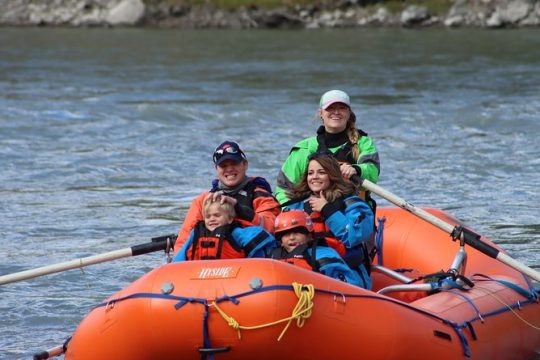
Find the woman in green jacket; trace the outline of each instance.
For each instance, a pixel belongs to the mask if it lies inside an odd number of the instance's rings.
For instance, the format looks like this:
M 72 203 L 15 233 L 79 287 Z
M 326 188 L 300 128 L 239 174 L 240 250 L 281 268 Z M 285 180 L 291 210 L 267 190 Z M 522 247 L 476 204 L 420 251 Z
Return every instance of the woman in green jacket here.
M 340 168 L 343 176 L 349 180 L 353 174 L 377 183 L 380 171 L 380 162 L 378 153 L 372 139 L 363 131 L 356 128 L 356 117 L 351 108 L 350 97 L 342 90 L 329 90 L 321 96 L 319 107 L 319 115 L 323 123 L 317 131 L 317 135 L 298 142 L 291 150 L 278 175 L 276 197 L 281 205 L 289 200 L 286 193 L 295 184 L 299 183 L 307 168 L 308 157 L 317 152 L 325 152 L 330 153 L 341 163 Z M 360 195 L 365 200 L 369 200 L 366 195 L 361 193 Z

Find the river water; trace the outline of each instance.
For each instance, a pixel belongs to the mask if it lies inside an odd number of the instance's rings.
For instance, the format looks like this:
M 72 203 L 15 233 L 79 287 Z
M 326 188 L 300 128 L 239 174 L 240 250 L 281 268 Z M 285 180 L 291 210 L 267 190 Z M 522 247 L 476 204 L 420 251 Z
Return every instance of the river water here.
M 381 186 L 414 204 L 444 209 L 502 246 L 511 256 L 536 269 L 540 269 L 540 146 L 540 38 L 537 30 L 495 31 L 437 29 L 419 31 L 390 29 L 313 31 L 197 31 L 118 29 L 2 29 L 0 38 L 0 275 L 120 249 L 149 241 L 150 237 L 177 232 L 191 198 L 207 188 L 213 175 L 211 156 L 214 146 L 226 139 L 236 140 L 244 147 L 250 162 L 249 174 L 266 176 L 273 185 L 280 165 L 295 142 L 313 133 L 318 125 L 315 115 L 320 94 L 333 87 L 349 91 L 361 127 L 374 138 L 382 158 Z M 0 287 L 0 359 L 29 359 L 36 351 L 62 344 L 92 306 L 165 261 L 162 252 L 92 266 Z

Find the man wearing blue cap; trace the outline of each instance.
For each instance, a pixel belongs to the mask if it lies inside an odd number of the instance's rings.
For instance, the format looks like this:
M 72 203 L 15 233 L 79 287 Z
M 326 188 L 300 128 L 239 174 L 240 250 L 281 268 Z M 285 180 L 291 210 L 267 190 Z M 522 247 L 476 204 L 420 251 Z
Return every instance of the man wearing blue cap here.
M 213 180 L 211 191 L 203 193 L 193 200 L 184 221 L 175 244 L 175 253 L 179 250 L 188 238 L 191 231 L 199 221 L 203 220 L 202 205 L 207 194 L 212 193 L 216 201 L 227 202 L 233 206 L 237 216 L 235 220 L 246 226 L 256 225 L 261 227 L 273 234 L 275 217 L 280 213 L 280 207 L 273 195 L 269 184 L 263 177 L 248 177 L 246 173 L 248 169 L 248 159 L 237 143 L 232 141 L 225 141 L 216 148 L 213 154 L 213 160 L 216 171 L 217 179 Z

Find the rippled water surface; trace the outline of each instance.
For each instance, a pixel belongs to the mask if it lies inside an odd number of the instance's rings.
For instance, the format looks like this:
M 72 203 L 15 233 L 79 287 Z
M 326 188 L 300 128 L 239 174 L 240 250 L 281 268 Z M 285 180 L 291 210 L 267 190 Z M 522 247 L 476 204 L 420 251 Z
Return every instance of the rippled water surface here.
M 540 269 L 540 146 L 540 38 L 537 31 L 408 30 L 264 31 L 203 31 L 15 29 L 0 28 L 0 275 L 124 248 L 148 241 L 150 237 L 177 231 L 191 199 L 208 186 L 213 174 L 211 155 L 214 146 L 227 138 L 239 141 L 248 154 L 251 174 L 266 176 L 274 186 L 276 174 L 290 147 L 301 138 L 313 134 L 318 124 L 314 116 L 320 94 L 333 87 L 349 91 L 361 127 L 375 139 L 383 162 L 380 185 L 418 206 L 441 207 L 502 246 L 511 256 L 532 267 Z M 39 350 L 62 344 L 92 306 L 166 260 L 161 253 L 110 262 L 0 287 L 0 359 L 26 359 Z

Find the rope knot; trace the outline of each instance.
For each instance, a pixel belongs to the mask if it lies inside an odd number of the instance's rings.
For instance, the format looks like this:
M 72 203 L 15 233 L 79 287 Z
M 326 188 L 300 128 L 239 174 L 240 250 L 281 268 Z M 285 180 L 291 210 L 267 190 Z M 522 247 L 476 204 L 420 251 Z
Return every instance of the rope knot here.
M 240 325 L 239 324 L 234 318 L 230 317 L 231 318 L 226 319 L 229 326 L 231 326 L 233 329 L 238 331 L 240 329 Z
M 272 326 L 283 322 L 287 322 L 287 324 L 277 339 L 279 342 L 289 327 L 292 321 L 296 319 L 296 323 L 299 328 L 303 327 L 306 320 L 312 315 L 313 306 L 313 300 L 315 293 L 315 287 L 311 284 L 304 285 L 294 282 L 292 285 L 295 295 L 298 297 L 298 301 L 292 313 L 289 317 L 269 323 L 255 326 L 242 326 L 232 317 L 228 315 L 220 308 L 215 299 L 211 304 L 227 323 L 232 328 L 237 331 L 238 337 L 241 340 L 241 334 L 240 330 L 252 330 Z

